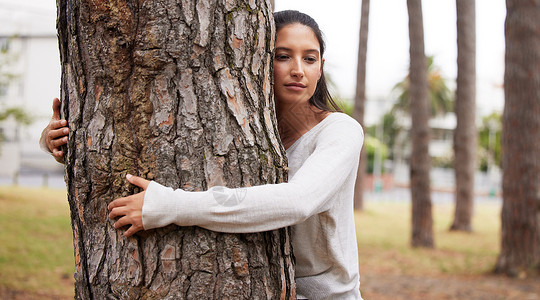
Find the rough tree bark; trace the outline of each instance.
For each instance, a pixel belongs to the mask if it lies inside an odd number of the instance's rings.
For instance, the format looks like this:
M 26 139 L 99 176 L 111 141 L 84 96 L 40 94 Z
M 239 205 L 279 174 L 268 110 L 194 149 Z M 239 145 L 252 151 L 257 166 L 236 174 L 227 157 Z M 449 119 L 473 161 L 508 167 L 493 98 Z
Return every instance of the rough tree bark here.
M 507 13 L 505 27 L 506 50 L 504 83 L 505 91 L 505 104 L 503 116 L 503 134 L 502 138 L 503 158 L 503 173 L 502 186 L 503 198 L 501 236 L 501 250 L 495 272 L 504 273 L 510 276 L 526 277 L 540 274 L 540 109 L 540 22 L 540 1 L 515 1 L 507 0 Z
M 456 203 L 453 223 L 450 230 L 472 231 L 472 221 L 474 202 L 474 189 L 476 162 L 477 133 L 475 121 L 476 113 L 476 37 L 475 14 L 475 0 L 456 0 L 457 18 L 457 34 L 458 54 L 457 63 L 458 67 L 456 97 L 455 112 L 457 120 L 457 124 L 454 134 L 454 138 L 456 197 Z
M 370 0 L 362 0 L 361 9 L 361 20 L 359 32 L 359 43 L 357 69 L 357 78 L 353 117 L 364 127 L 364 119 L 365 103 L 366 99 L 365 94 L 366 72 L 367 47 L 369 27 L 369 10 Z M 354 193 L 354 206 L 355 210 L 363 210 L 364 207 L 363 202 L 364 178 L 365 178 L 367 156 L 365 147 L 362 147 Z
M 412 235 L 411 246 L 416 247 L 434 247 L 432 211 L 430 192 L 430 179 L 429 135 L 429 122 L 430 111 L 428 95 L 427 64 L 424 48 L 423 22 L 421 0 L 407 0 L 409 19 L 410 51 L 410 88 L 409 92 L 410 110 L 412 122 L 411 129 L 411 140 L 412 146 L 410 162 L 410 180 L 412 204 Z
M 267 0 L 184 0 L 144 1 L 58 0 L 58 29 L 62 67 L 61 94 L 64 114 L 71 128 L 66 159 L 66 178 L 74 237 L 76 299 L 192 299 L 201 297 L 211 299 L 295 299 L 294 273 L 288 229 L 252 234 L 222 234 L 195 227 L 183 228 L 172 226 L 143 233 L 126 239 L 107 217 L 107 204 L 114 199 L 135 192 L 125 179 L 126 173 L 135 174 L 174 188 L 196 191 L 219 185 L 235 187 L 281 182 L 286 179 L 285 155 L 278 136 L 273 106 L 271 57 L 274 41 L 274 27 L 271 7 Z

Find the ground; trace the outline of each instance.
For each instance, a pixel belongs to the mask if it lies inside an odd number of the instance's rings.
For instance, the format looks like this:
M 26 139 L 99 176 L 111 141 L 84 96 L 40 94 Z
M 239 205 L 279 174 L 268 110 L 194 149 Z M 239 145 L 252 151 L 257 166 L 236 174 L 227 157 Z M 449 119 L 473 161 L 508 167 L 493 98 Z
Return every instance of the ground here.
M 362 294 L 365 300 L 435 300 L 439 299 L 480 300 L 540 300 L 540 278 L 516 279 L 490 273 L 496 263 L 499 251 L 500 217 L 501 200 L 479 200 L 475 205 L 474 232 L 456 232 L 447 230 L 453 215 L 453 206 L 438 195 L 434 210 L 436 249 L 413 249 L 409 245 L 410 221 L 409 217 L 410 205 L 407 201 L 383 200 L 383 195 L 366 204 L 366 210 L 356 214 Z M 42 189 L 0 188 L 0 283 L 0 300 L 73 299 L 73 250 L 68 206 L 65 197 L 65 190 L 53 191 Z M 404 193 L 385 193 L 395 199 L 401 199 Z M 20 259 L 22 253 L 25 259 Z
M 381 273 L 376 270 L 372 270 L 362 275 L 362 283 L 363 299 L 368 300 L 460 300 L 466 299 L 471 300 L 540 300 L 540 279 L 514 279 L 501 276 L 490 275 L 474 276 L 438 276 L 434 277 L 412 276 L 405 276 L 397 274 L 389 274 Z M 73 297 L 63 297 L 56 295 L 9 290 L 0 286 L 0 300 L 32 300 L 73 299 Z M 66 282 L 66 288 L 71 288 L 70 283 Z
M 437 299 L 444 300 L 460 300 L 464 299 L 475 300 L 500 300 L 504 299 L 521 300 L 531 300 L 540 299 L 540 281 L 537 279 L 514 279 L 502 276 L 491 275 L 473 276 L 438 276 L 434 277 L 412 276 L 404 276 L 396 274 L 386 274 L 374 272 L 364 274 L 361 281 L 364 300 L 433 300 Z

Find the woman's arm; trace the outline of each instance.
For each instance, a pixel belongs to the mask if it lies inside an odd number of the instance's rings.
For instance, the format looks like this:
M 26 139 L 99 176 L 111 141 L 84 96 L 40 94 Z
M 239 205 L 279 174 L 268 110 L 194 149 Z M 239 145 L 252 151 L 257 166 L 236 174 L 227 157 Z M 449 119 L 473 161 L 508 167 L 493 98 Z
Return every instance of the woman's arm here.
M 124 215 L 120 207 L 132 201 L 142 204 L 142 215 L 140 222 L 146 230 L 173 224 L 181 226 L 198 226 L 219 232 L 254 232 L 271 230 L 299 223 L 316 214 L 327 210 L 333 205 L 331 201 L 340 191 L 347 178 L 356 173 L 363 137 L 360 126 L 351 122 L 338 122 L 317 138 L 315 149 L 290 181 L 286 183 L 231 189 L 223 187 L 213 187 L 204 192 L 188 192 L 180 189 L 174 190 L 151 181 L 145 192 L 113 201 L 110 206 L 112 219 Z M 133 223 L 123 221 L 116 228 Z
M 68 137 L 69 129 L 67 126 L 67 121 L 60 118 L 60 100 L 54 97 L 52 107 L 53 115 L 49 123 L 42 132 L 41 137 L 39 142 L 41 149 L 52 154 L 56 161 L 60 163 L 64 163 L 64 154 L 62 150 L 61 151 L 61 146 L 66 144 Z

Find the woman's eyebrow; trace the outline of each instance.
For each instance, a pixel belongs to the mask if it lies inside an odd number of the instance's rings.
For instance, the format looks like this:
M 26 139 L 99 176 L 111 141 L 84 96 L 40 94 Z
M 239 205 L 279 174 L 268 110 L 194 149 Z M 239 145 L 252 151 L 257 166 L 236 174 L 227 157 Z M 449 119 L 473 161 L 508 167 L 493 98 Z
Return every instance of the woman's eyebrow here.
M 317 55 L 319 54 L 319 50 L 317 49 L 307 49 L 309 50 L 304 50 L 304 52 L 313 53 L 317 54 Z
M 292 49 L 285 47 L 276 47 L 275 50 L 276 51 L 280 50 L 283 51 L 292 51 Z
M 276 46 L 275 51 L 294 51 L 290 48 L 284 47 L 277 47 Z M 319 54 L 319 50 L 317 49 L 306 49 L 308 50 L 303 50 L 303 52 L 314 53 Z

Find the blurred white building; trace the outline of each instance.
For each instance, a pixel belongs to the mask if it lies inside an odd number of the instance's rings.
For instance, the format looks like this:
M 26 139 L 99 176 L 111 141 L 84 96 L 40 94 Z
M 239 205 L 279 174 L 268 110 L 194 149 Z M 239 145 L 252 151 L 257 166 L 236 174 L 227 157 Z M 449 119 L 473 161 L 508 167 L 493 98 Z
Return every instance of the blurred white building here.
M 0 177 L 10 177 L 22 173 L 39 174 L 61 172 L 62 166 L 57 163 L 46 153 L 39 148 L 38 142 L 42 130 L 50 120 L 52 98 L 59 96 L 61 70 L 55 24 L 55 1 L 45 0 L 38 5 L 25 5 L 25 2 L 19 2 L 0 0 L 0 45 L 9 44 L 10 62 L 5 70 L 16 77 L 0 91 L 0 108 L 20 107 L 30 113 L 34 121 L 30 126 L 19 126 L 12 119 L 0 123 L 0 129 L 3 133 L 5 139 L 0 149 Z

